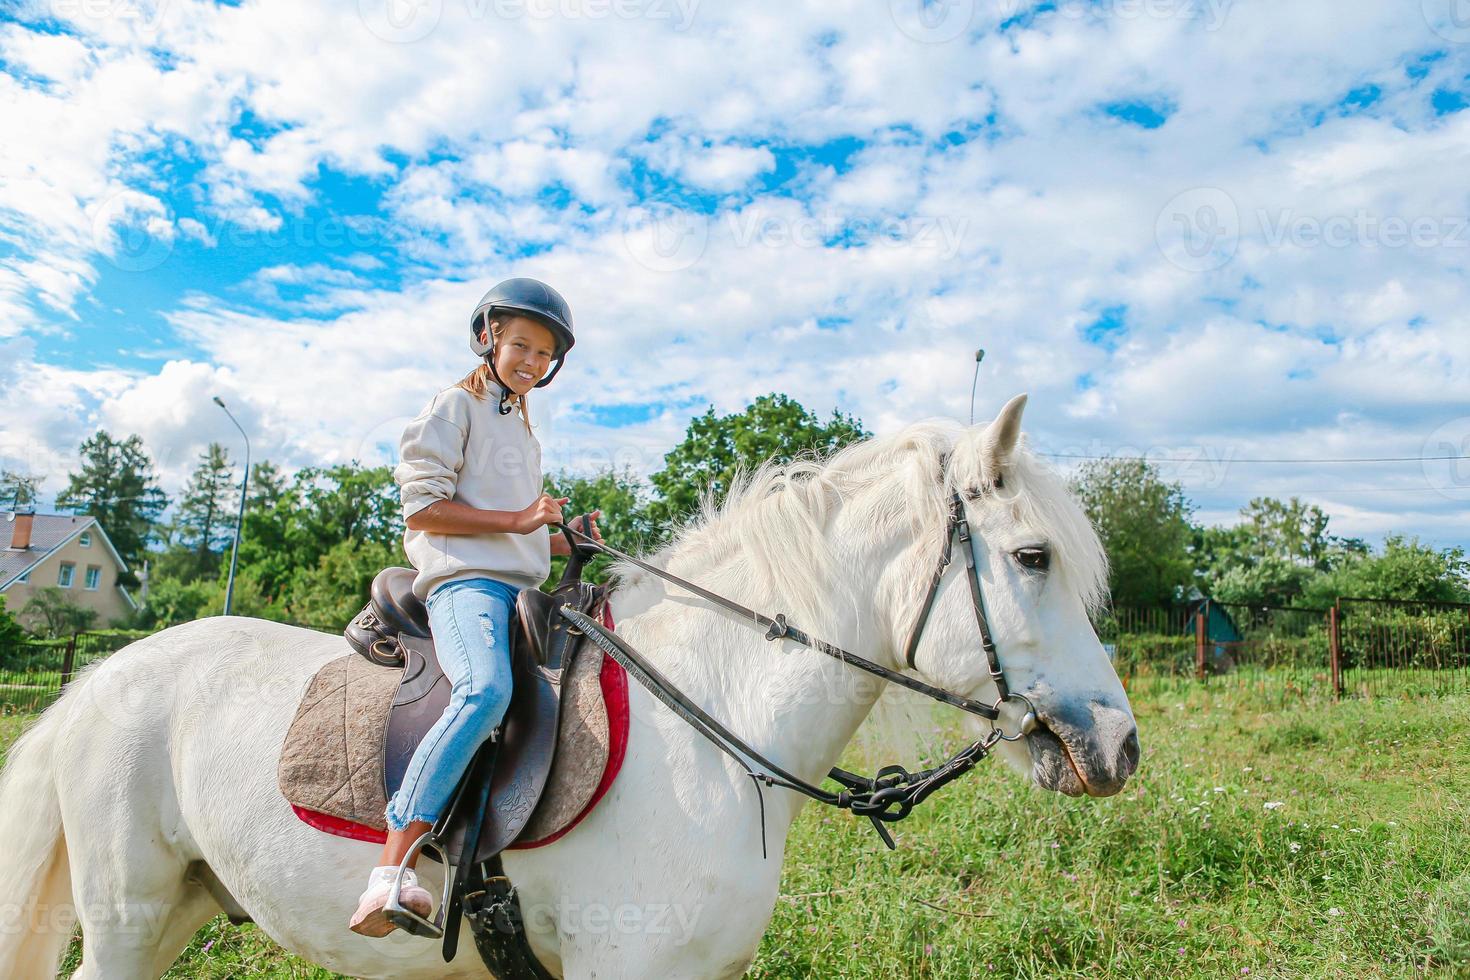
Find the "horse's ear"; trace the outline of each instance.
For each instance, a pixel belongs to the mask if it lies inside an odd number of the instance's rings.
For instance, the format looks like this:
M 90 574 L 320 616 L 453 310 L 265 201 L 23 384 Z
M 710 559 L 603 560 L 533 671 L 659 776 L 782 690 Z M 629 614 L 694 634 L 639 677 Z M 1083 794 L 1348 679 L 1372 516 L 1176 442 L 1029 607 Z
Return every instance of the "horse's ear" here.
M 1023 393 L 1012 398 L 985 430 L 982 443 L 982 460 L 983 472 L 989 480 L 998 486 L 1021 435 L 1021 422 L 1028 395 Z

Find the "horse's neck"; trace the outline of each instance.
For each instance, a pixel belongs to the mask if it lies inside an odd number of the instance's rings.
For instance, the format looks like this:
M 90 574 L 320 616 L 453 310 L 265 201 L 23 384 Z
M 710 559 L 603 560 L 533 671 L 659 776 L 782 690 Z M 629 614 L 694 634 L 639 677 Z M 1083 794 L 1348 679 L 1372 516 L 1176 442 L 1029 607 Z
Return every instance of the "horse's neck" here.
M 790 772 L 815 783 L 833 766 L 880 694 L 882 685 L 869 675 L 817 651 L 786 641 L 769 643 L 758 626 L 668 585 L 662 598 L 618 624 L 620 630 L 689 697 L 761 753 Z M 825 597 L 820 608 L 791 621 L 811 636 L 873 659 L 876 630 L 873 625 L 870 600 L 838 588 Z M 782 604 L 768 596 L 752 596 L 749 580 L 737 561 L 703 573 L 680 562 L 675 574 L 769 616 L 784 611 Z M 688 728 L 689 738 L 701 737 Z

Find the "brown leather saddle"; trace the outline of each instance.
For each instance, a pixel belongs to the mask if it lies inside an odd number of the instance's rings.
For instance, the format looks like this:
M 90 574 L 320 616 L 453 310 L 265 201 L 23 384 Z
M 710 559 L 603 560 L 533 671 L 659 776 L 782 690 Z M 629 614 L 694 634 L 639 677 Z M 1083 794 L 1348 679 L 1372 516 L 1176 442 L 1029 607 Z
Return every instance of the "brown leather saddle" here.
M 601 655 L 559 615 L 563 605 L 596 616 L 606 599 L 607 587 L 581 582 L 582 567 L 595 550 L 585 550 L 564 527 L 571 554 L 561 580 L 551 593 L 526 588 L 517 596 L 517 621 L 511 642 L 512 698 L 500 730 L 476 752 L 445 813 L 409 852 L 427 854 L 446 864 L 445 889 L 432 922 L 398 905 L 398 886 L 391 890 L 386 910 L 391 921 L 416 935 L 443 939 L 443 958 L 452 960 L 457 949 L 461 913 L 470 919 L 481 958 L 496 976 L 549 977 L 530 949 L 520 919 L 515 890 L 504 875 L 498 854 L 524 832 L 544 791 L 553 764 L 561 718 L 561 678 L 580 655 Z M 451 686 L 436 657 L 425 605 L 412 593 L 413 570 L 392 567 L 379 573 L 370 587 L 370 602 L 345 630 L 349 643 L 372 663 L 403 668 L 385 730 L 384 782 L 387 799 L 399 788 L 416 747 L 448 705 Z
M 518 595 L 516 607 L 518 625 L 511 642 L 513 695 L 497 739 L 499 744 L 491 780 L 490 801 L 476 851 L 477 860 L 484 861 L 516 841 L 539 801 L 554 760 L 559 725 L 562 674 L 586 648 L 556 612 L 563 604 L 594 616 L 605 599 L 605 587 L 579 581 L 582 563 L 575 555 L 553 593 L 527 588 Z M 413 569 L 395 567 L 382 570 L 371 583 L 370 602 L 345 631 L 355 650 L 375 663 L 403 668 L 384 733 L 384 796 L 390 800 L 401 784 L 415 749 L 449 703 L 451 686 L 437 659 L 424 604 L 412 593 Z M 467 828 L 451 824 L 447 844 L 456 851 Z M 476 766 L 472 763 L 467 783 L 475 779 Z

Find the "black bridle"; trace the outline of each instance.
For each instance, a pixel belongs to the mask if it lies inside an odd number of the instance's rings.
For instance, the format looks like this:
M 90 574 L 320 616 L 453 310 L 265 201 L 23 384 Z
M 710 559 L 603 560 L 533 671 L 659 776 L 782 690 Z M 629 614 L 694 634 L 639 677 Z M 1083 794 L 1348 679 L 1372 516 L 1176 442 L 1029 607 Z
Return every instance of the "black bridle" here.
M 945 548 L 905 650 L 904 661 L 910 669 L 916 669 L 915 658 L 920 640 L 943 577 L 952 560 L 954 546 L 957 541 L 966 561 L 966 576 L 989 673 L 998 695 L 994 708 L 1015 698 L 1026 704 L 1027 711 L 1022 721 L 1022 736 L 1035 728 L 1036 720 L 1034 709 L 1025 697 L 1011 692 L 1004 676 L 985 610 L 982 587 L 974 556 L 971 531 L 964 510 L 961 495 L 957 490 L 951 497 Z M 994 486 L 1001 487 L 998 479 Z
M 897 764 L 883 767 L 871 778 L 833 767 L 827 777 L 847 788 L 835 794 L 809 783 L 772 762 L 683 695 L 666 677 L 614 632 L 574 608 L 564 607 L 559 611 L 577 632 L 585 635 L 663 703 L 743 767 L 758 786 L 779 786 L 797 791 L 816 801 L 867 816 L 889 849 L 896 845 L 883 823 L 900 821 L 934 791 L 966 772 L 987 755 L 998 741 L 1017 741 L 1036 729 L 1037 715 L 1026 696 L 1012 692 L 1006 682 L 984 607 L 983 592 L 972 548 L 972 536 L 958 490 L 951 497 L 943 551 L 905 650 L 904 662 L 915 670 L 915 654 L 945 574 L 951 562 L 956 540 L 965 556 L 966 574 L 988 669 L 998 695 L 993 704 L 961 697 L 908 676 L 809 635 L 789 623 L 784 614 L 769 617 L 559 524 L 572 548 L 600 552 L 636 566 L 766 629 L 765 640 L 787 639 L 920 694 L 986 719 L 991 725 L 989 733 L 935 768 L 912 773 Z M 1000 718 L 1002 705 L 1015 699 L 1026 707 L 1017 733 L 1008 735 L 993 724 Z

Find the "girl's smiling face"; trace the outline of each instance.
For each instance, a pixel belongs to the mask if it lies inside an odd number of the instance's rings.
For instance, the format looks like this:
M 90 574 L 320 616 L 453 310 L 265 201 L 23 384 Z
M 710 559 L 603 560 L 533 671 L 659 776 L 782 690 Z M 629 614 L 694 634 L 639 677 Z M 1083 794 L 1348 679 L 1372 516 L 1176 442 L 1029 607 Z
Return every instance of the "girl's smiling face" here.
M 499 376 L 515 395 L 525 395 L 545 376 L 555 356 L 556 348 L 555 336 L 547 327 L 529 317 L 514 316 L 501 320 L 496 337 L 495 367 Z

